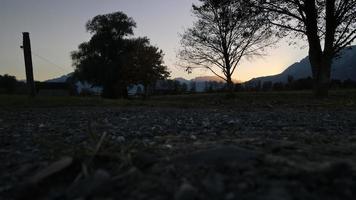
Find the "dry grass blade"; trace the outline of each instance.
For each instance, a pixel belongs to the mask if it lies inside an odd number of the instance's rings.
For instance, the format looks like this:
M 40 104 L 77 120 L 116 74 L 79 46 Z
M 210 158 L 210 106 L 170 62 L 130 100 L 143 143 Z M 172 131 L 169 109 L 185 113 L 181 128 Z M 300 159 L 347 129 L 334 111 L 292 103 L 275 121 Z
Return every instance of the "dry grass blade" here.
M 68 167 L 73 163 L 73 158 L 69 157 L 65 157 L 60 160 L 53 163 L 49 166 L 39 172 L 29 179 L 29 182 L 33 183 L 37 183 L 46 178 L 58 172 L 59 172 Z
M 87 124 L 87 128 L 90 139 L 94 142 L 97 141 L 97 136 L 98 135 L 94 134 L 92 127 L 92 123 L 90 119 Z
M 95 156 L 99 151 L 107 135 L 107 134 L 108 133 L 104 132 L 101 137 L 99 141 L 96 146 L 93 156 Z

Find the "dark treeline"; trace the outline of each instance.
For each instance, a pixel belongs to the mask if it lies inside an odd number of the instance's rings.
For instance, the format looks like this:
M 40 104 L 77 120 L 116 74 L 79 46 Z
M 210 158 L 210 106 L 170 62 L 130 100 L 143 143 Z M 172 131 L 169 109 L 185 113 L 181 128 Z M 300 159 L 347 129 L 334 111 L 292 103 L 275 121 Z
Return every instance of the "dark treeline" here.
M 236 92 L 250 92 L 284 91 L 313 90 L 313 79 L 310 77 L 298 79 L 296 80 L 292 77 L 288 77 L 288 82 L 257 81 L 252 83 L 240 83 L 234 84 L 233 89 Z M 167 80 L 160 83 L 153 92 L 153 94 L 158 95 L 168 95 L 183 94 L 206 93 L 220 93 L 229 92 L 231 88 L 227 85 L 220 82 L 213 81 L 209 81 L 198 83 L 204 85 L 200 90 L 196 88 L 196 82 L 191 82 L 188 84 L 173 80 Z M 343 89 L 356 89 L 356 81 L 348 79 L 349 80 L 337 80 L 333 79 L 330 83 L 329 88 L 334 90 Z
M 4 75 L 0 75 L 0 93 L 2 93 L 11 94 L 15 92 L 19 85 L 19 82 L 17 81 L 15 76 L 11 76 L 6 74 Z
M 158 82 L 157 83 L 155 89 L 153 90 L 153 94 L 156 95 L 164 95 L 185 94 L 189 94 L 207 92 L 216 92 L 227 91 L 228 89 L 228 85 L 222 82 L 212 81 L 206 81 L 202 82 L 202 81 L 198 82 L 192 81 L 185 83 L 184 81 L 183 83 L 176 80 L 163 80 Z
M 181 94 L 185 94 L 189 92 L 189 89 L 187 84 L 185 83 L 180 83 L 179 81 L 173 80 L 167 80 L 163 81 L 157 82 L 155 89 L 153 91 L 154 94 L 157 95 L 164 95 Z
M 210 93 L 229 92 L 231 89 L 225 83 L 213 81 L 197 82 L 190 81 L 192 82 L 183 83 L 176 80 L 161 80 L 157 81 L 154 87 L 153 86 L 148 89 L 151 95 L 178 95 L 183 94 L 206 93 Z M 291 75 L 286 82 L 259 81 L 234 84 L 233 89 L 236 92 L 245 92 L 252 91 L 256 92 L 261 91 L 261 92 L 268 91 L 284 91 L 307 90 L 313 90 L 313 79 L 309 77 L 295 80 Z M 73 78 L 69 78 L 66 82 L 61 83 L 57 82 L 41 82 L 35 81 L 36 91 L 39 95 L 63 95 L 86 96 L 93 96 L 98 94 L 88 88 L 83 89 L 79 91 L 75 82 L 73 82 Z M 27 87 L 25 81 L 18 81 L 15 76 L 5 75 L 0 75 L 0 94 L 27 94 Z M 329 89 L 356 89 L 356 81 L 348 79 L 349 80 L 334 80 L 336 79 L 330 81 Z M 144 85 L 137 85 L 137 90 L 130 95 L 145 97 Z M 129 90 L 132 86 L 128 86 Z
M 303 90 L 312 90 L 314 85 L 313 79 L 310 77 L 295 80 L 291 77 L 289 77 L 287 82 L 286 83 L 282 82 L 263 81 L 257 81 L 252 83 L 244 84 L 246 83 L 240 84 L 236 84 L 235 87 L 235 91 L 282 91 Z M 351 79 L 345 80 L 338 80 L 332 79 L 334 80 L 331 80 L 329 85 L 329 89 L 355 89 L 356 87 L 356 81 L 350 80 Z
M 43 93 L 47 93 L 43 91 L 53 91 L 49 93 L 53 95 L 57 94 L 56 93 L 59 95 L 77 95 L 76 89 L 74 85 L 70 82 L 65 82 L 61 83 L 57 82 L 53 83 L 54 82 L 45 82 L 35 81 L 35 83 L 36 93 L 40 94 Z M 6 75 L 0 75 L 0 94 L 28 94 L 28 86 L 27 86 L 25 81 L 18 81 L 15 76 L 13 76 L 5 74 Z M 59 91 L 63 91 L 61 93 L 57 92 Z

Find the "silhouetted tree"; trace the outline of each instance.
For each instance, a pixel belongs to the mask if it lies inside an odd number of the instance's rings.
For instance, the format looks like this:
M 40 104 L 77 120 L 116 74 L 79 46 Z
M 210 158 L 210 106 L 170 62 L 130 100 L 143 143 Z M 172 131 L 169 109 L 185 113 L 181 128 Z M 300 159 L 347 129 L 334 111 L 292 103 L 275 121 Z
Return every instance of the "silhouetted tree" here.
M 2 76 L 0 74 L 0 88 L 5 90 L 5 93 L 10 94 L 14 92 L 16 88 L 17 82 L 16 78 L 15 76 L 11 76 L 6 74 Z
M 70 96 L 71 95 L 78 95 L 78 89 L 76 84 L 79 80 L 78 81 L 77 77 L 72 74 L 72 75 L 67 78 L 66 81 L 66 82 L 68 86 Z
M 287 83 L 292 83 L 294 81 L 294 77 L 292 75 L 288 75 L 287 79 Z
M 236 85 L 235 83 L 234 90 L 234 91 L 239 92 L 243 91 L 247 91 L 248 89 L 244 87 L 246 86 L 242 83 L 237 83 Z
M 173 80 L 173 88 L 174 94 L 180 94 L 182 91 L 181 83 L 178 81 L 177 80 Z
M 270 29 L 266 28 L 261 15 L 248 7 L 244 0 L 200 0 L 201 5 L 193 5 L 193 13 L 198 18 L 193 27 L 186 30 L 182 37 L 181 42 L 182 48 L 178 54 L 183 66 L 188 66 L 186 68 L 188 72 L 195 68 L 206 68 L 219 77 L 226 81 L 228 88 L 233 88 L 232 76 L 242 57 L 247 56 L 260 55 L 261 50 L 269 44 L 268 40 L 271 34 Z
M 277 83 L 273 83 L 273 90 L 280 91 L 285 89 L 285 87 L 283 83 L 281 82 L 275 82 Z
M 331 79 L 330 88 L 334 89 L 338 89 L 341 88 L 342 84 L 341 80 L 339 80 L 333 79 L 332 81 Z
M 179 81 L 173 80 L 166 80 L 162 81 L 159 81 L 158 88 L 156 85 L 155 92 L 158 94 L 165 94 L 163 95 L 170 94 L 178 94 L 182 93 L 182 86 Z
M 255 86 L 255 90 L 258 91 L 260 91 L 262 88 L 262 84 L 261 80 L 258 80 L 258 81 Z
M 344 80 L 342 84 L 343 88 L 347 88 L 348 89 L 352 88 L 356 88 L 356 81 L 355 81 L 348 79 L 346 80 Z
M 310 77 L 306 77 L 308 78 L 302 78 L 292 82 L 291 87 L 292 90 L 303 90 L 312 89 L 313 87 L 313 79 Z
M 188 87 L 187 83 L 182 83 L 181 89 L 182 87 L 182 92 L 185 93 L 188 91 Z
M 332 59 L 339 54 L 341 50 L 345 48 L 355 40 L 356 36 L 356 0 L 253 0 L 257 8 L 263 13 L 267 14 L 266 17 L 270 24 L 274 25 L 279 28 L 281 37 L 292 31 L 296 36 L 306 37 L 309 45 L 309 58 L 311 65 L 314 84 L 314 92 L 317 97 L 327 97 L 330 81 Z
M 142 88 L 139 86 L 137 86 L 136 90 L 136 94 L 141 95 L 143 94 Z
M 89 42 L 85 42 L 79 45 L 79 50 L 72 53 L 73 64 L 76 68 L 75 74 L 82 80 L 85 80 L 95 85 L 103 86 L 103 97 L 112 98 L 123 97 L 127 96 L 127 80 L 125 76 L 125 66 L 123 60 L 125 57 L 124 53 L 125 51 L 125 42 L 124 37 L 126 36 L 133 35 L 133 28 L 137 25 L 132 18 L 127 17 L 127 15 L 121 12 L 114 13 L 103 15 L 99 15 L 95 17 L 86 24 L 87 31 L 93 34 Z
M 125 59 L 126 67 L 129 70 L 126 74 L 130 76 L 132 83 L 138 84 L 142 84 L 145 90 L 144 93 L 146 98 L 148 96 L 149 88 L 155 85 L 157 80 L 163 80 L 169 77 L 170 73 L 167 68 L 164 64 L 163 59 L 163 51 L 158 48 L 154 46 L 151 46 L 149 40 L 146 38 L 137 38 L 133 39 L 127 40 L 127 51 Z
M 195 93 L 196 91 L 196 82 L 195 81 L 191 81 L 190 84 L 190 91 L 191 93 Z
M 263 81 L 262 88 L 263 91 L 268 91 L 272 90 L 273 85 L 272 81 L 265 81 L 264 83 Z
M 131 84 L 143 84 L 146 90 L 146 95 L 150 85 L 154 85 L 156 80 L 168 78 L 169 74 L 167 67 L 163 65 L 163 52 L 156 47 L 152 46 L 147 38 L 127 38 L 125 37 L 133 35 L 133 29 L 136 25 L 133 19 L 120 12 L 103 15 L 98 15 L 88 22 L 86 26 L 87 30 L 93 35 L 89 42 L 82 43 L 79 47 L 79 50 L 72 53 L 73 62 L 76 69 L 75 74 L 80 80 L 84 80 L 98 86 L 103 86 L 103 97 L 110 98 L 127 97 L 127 87 Z

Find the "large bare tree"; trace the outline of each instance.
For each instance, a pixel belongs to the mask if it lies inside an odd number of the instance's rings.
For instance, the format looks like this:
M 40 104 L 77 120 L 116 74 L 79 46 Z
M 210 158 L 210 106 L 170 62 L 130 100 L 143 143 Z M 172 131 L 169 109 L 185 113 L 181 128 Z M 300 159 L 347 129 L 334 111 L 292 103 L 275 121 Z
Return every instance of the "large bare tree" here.
M 296 36 L 300 36 L 307 39 L 309 46 L 309 58 L 311 65 L 314 82 L 314 92 L 317 97 L 327 97 L 328 93 L 331 74 L 331 67 L 333 58 L 339 55 L 340 51 L 352 43 L 356 38 L 356 0 L 256 0 L 255 4 L 262 12 L 267 14 L 269 22 L 279 28 L 282 34 L 293 32 Z
M 192 28 L 187 29 L 182 36 L 181 43 L 182 47 L 178 54 L 182 65 L 189 71 L 195 68 L 206 68 L 219 77 L 226 81 L 227 85 L 231 89 L 233 85 L 232 76 L 242 57 L 247 56 L 259 55 L 264 47 L 268 46 L 272 42 L 265 42 L 270 38 L 271 34 L 270 29 L 266 27 L 262 16 L 258 13 L 243 0 L 200 0 L 200 5 L 193 5 L 193 13 L 197 19 Z

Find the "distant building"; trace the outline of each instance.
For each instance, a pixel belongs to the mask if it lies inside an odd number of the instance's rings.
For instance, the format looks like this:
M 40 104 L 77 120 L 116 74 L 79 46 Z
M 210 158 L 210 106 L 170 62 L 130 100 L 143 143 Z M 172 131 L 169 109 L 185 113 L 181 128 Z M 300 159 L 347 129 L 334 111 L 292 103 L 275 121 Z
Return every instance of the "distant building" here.
M 93 86 L 93 85 L 86 82 L 83 82 L 79 81 L 74 85 L 76 86 L 76 90 L 78 94 L 88 93 L 89 95 L 89 93 L 93 95 L 99 95 L 101 94 L 103 89 L 101 88 L 103 87 Z

